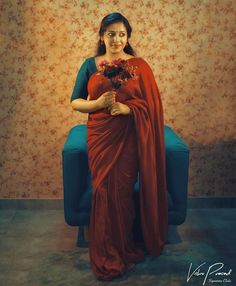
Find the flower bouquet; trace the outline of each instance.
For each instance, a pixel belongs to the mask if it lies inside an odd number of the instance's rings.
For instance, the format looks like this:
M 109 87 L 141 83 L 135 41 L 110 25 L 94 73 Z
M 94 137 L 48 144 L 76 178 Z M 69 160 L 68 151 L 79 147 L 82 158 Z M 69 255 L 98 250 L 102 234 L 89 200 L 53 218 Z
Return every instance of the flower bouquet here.
M 116 60 L 111 61 L 113 62 L 109 62 L 105 60 L 100 63 L 99 66 L 99 74 L 100 74 L 109 79 L 111 83 L 113 89 L 118 89 L 123 85 L 131 78 L 136 79 L 137 77 L 136 72 L 135 74 L 136 68 L 137 67 L 130 65 L 129 65 L 128 61 L 122 59 L 118 59 Z

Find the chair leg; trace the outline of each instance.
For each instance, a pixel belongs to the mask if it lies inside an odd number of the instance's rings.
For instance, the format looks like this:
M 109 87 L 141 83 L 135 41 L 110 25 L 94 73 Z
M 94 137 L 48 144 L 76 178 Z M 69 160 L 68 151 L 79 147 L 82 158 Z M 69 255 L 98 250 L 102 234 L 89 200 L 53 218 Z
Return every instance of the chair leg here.
M 169 244 L 174 244 L 181 243 L 182 241 L 180 234 L 178 233 L 178 229 L 177 225 L 169 225 L 168 228 L 168 238 L 166 243 Z
M 85 226 L 80 226 L 78 229 L 78 233 L 76 246 L 78 247 L 82 247 L 84 248 L 88 247 L 88 239 L 87 232 L 88 234 L 87 228 L 89 227 Z

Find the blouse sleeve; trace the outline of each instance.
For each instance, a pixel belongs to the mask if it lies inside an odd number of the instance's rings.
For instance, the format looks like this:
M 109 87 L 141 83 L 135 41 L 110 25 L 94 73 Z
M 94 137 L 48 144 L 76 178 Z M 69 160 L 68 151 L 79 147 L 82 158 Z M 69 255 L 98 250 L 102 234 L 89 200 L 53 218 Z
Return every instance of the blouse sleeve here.
M 89 77 L 88 62 L 87 58 L 83 63 L 78 72 L 75 83 L 71 98 L 70 97 L 70 102 L 71 102 L 76 99 L 80 98 L 87 99 L 88 96 L 87 85 Z

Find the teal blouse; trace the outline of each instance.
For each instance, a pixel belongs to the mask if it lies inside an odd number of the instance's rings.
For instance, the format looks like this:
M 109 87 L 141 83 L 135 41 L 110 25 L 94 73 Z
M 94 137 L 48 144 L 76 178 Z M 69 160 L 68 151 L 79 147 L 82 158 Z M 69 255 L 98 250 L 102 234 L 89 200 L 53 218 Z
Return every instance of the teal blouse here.
M 85 60 L 81 66 L 78 72 L 74 87 L 70 101 L 71 102 L 76 99 L 80 98 L 87 99 L 88 95 L 87 86 L 88 81 L 91 75 L 92 74 L 97 71 L 97 69 L 95 61 L 95 57 L 90 57 Z

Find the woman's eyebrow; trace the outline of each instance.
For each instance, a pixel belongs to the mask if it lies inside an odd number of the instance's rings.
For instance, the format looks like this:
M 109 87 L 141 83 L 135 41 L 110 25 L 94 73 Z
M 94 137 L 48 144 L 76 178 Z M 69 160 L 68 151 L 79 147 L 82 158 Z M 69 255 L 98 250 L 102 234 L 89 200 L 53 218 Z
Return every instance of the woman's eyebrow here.
M 107 32 L 126 32 L 122 30 L 120 31 L 116 31 L 110 30 Z

